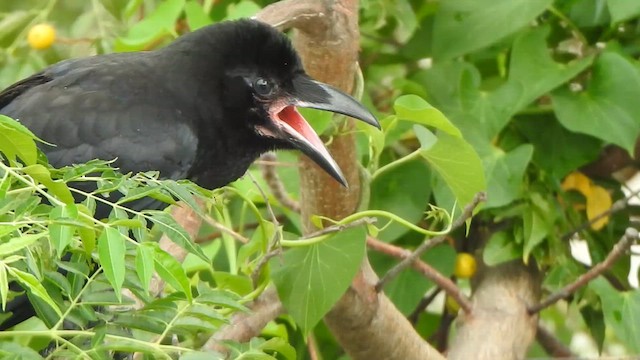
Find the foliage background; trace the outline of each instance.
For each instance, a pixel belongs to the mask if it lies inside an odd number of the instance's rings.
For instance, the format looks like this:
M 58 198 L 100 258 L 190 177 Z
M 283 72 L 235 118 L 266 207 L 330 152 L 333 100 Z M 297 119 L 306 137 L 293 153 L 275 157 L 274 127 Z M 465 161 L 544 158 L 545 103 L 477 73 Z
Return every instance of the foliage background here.
M 640 96 L 640 3 L 624 0 L 417 1 L 365 0 L 361 2 L 362 53 L 360 63 L 365 81 L 363 99 L 382 120 L 384 134 L 358 127 L 358 142 L 363 166 L 371 176 L 363 209 L 388 211 L 425 228 L 434 224 L 424 219 L 429 202 L 447 210 L 468 202 L 486 183 L 488 199 L 472 223 L 468 237 L 462 230 L 451 234 L 449 243 L 429 251 L 422 259 L 451 277 L 456 252 L 469 252 L 490 266 L 513 259 L 533 260 L 544 272 L 543 292 L 554 292 L 585 271 L 585 266 L 571 257 L 569 240 L 575 231 L 587 242 L 593 263 L 604 260 L 638 209 L 631 205 L 598 221 L 588 222 L 625 196 L 620 185 L 635 173 L 636 143 L 640 129 L 640 114 L 636 103 Z M 169 223 L 164 213 L 125 214 L 115 211 L 104 226 L 85 217 L 81 206 L 36 206 L 29 196 L 17 200 L 5 194 L 36 193 L 38 187 L 19 181 L 4 168 L 3 242 L 10 243 L 18 231 L 23 242 L 2 255 L 20 255 L 20 260 L 4 258 L 4 282 L 22 276 L 32 291 L 50 293 L 50 304 L 70 304 L 65 296 L 81 290 L 67 274 L 68 290 L 52 284 L 65 283 L 54 270 L 62 264 L 84 276 L 88 257 L 100 262 L 105 271 L 88 283 L 86 293 L 104 296 L 116 282 L 143 295 L 150 267 L 184 275 L 166 281 L 183 293 L 141 313 L 125 312 L 113 318 L 97 318 L 81 306 L 71 321 L 82 327 L 95 320 L 103 326 L 84 334 L 106 334 L 113 344 L 91 353 L 97 357 L 111 349 L 141 350 L 144 341 L 155 344 L 148 351 L 159 353 L 171 350 L 162 328 L 177 332 L 184 348 L 196 348 L 202 334 L 216 329 L 269 281 L 292 284 L 290 273 L 306 274 L 303 282 L 290 288 L 291 295 L 280 294 L 291 315 L 269 325 L 262 334 L 268 341 L 237 348 L 239 353 L 253 351 L 283 357 L 307 356 L 303 333 L 320 319 L 348 284 L 362 255 L 365 232 L 337 234 L 314 248 L 317 262 L 302 262 L 313 250 L 295 249 L 283 257 L 304 267 L 279 269 L 277 262 L 254 284 L 249 278 L 274 235 L 289 239 L 301 237 L 300 218 L 269 195 L 283 232 L 273 225 L 261 194 L 247 177 L 221 192 L 207 210 L 216 222 L 237 230 L 248 242 L 245 246 L 207 224 L 201 231 L 202 249 L 188 245 L 177 223 L 162 227 L 192 252 L 182 265 L 170 259 L 148 242 L 158 233 L 144 234 L 144 222 Z M 26 0 L 0 3 L 0 87 L 7 86 L 53 63 L 66 58 L 121 51 L 149 50 L 163 45 L 183 32 L 217 21 L 252 16 L 269 1 Z M 640 332 L 632 319 L 640 317 L 640 293 L 629 286 L 630 257 L 625 257 L 607 271 L 607 281 L 599 279 L 579 291 L 565 303 L 542 312 L 543 322 L 566 344 L 578 329 L 588 334 L 597 349 L 610 353 L 640 354 Z M 120 176 L 98 162 L 81 169 L 46 172 L 63 183 L 83 173 L 101 172 L 100 189 L 178 198 L 190 202 L 207 194 L 186 183 L 160 182 L 149 176 Z M 407 270 L 384 289 L 400 310 L 408 316 L 434 284 Z M 44 21 L 55 26 L 59 38 L 48 51 L 31 50 L 25 39 L 31 25 Z M 395 223 L 381 230 L 369 229 L 380 239 L 411 250 L 425 237 Z M 433 306 L 417 321 L 416 330 L 435 343 L 449 316 L 444 308 Z M 130 268 L 118 275 L 120 265 L 107 266 L 99 252 L 103 237 L 125 249 Z M 278 172 L 292 199 L 297 199 L 298 180 L 294 165 L 295 155 L 282 152 Z M 325 358 L 336 358 L 342 353 L 321 322 L 313 330 Z M 116 330 L 117 325 L 133 325 L 143 315 L 150 325 L 133 336 L 143 342 L 127 343 Z M 303 290 L 321 264 L 320 277 L 335 279 L 335 288 L 321 287 L 312 292 Z M 384 273 L 395 261 L 373 251 L 368 255 L 377 272 Z M 332 131 L 328 115 L 307 112 L 317 131 Z M 20 342 L 20 351 L 41 350 L 43 343 L 28 339 Z M 88 345 L 79 339 L 60 345 L 62 353 Z M 129 229 L 139 229 L 143 247 L 126 240 Z M 29 323 L 23 331 L 45 331 L 42 323 Z M 0 351 L 15 352 L 17 345 L 1 342 Z M 71 261 L 60 260 L 63 248 L 75 253 Z M 113 292 L 108 300 L 94 302 L 104 306 L 118 302 Z M 97 241 L 97 251 L 86 250 L 92 238 Z M 268 189 L 255 168 L 253 173 L 263 189 Z M 191 294 L 204 303 L 185 304 Z M 299 305 L 308 299 L 321 299 L 320 304 Z M 540 348 L 532 347 L 530 356 L 543 356 Z M 3 333 L 0 342 L 20 334 Z M 27 221 L 31 227 L 16 227 L 18 221 Z M 218 303 L 215 313 L 203 305 Z M 48 188 L 53 198 L 65 197 Z M 35 178 L 27 169 L 18 173 Z M 468 281 L 459 280 L 459 284 L 468 289 Z M 120 249 L 106 249 L 111 256 Z

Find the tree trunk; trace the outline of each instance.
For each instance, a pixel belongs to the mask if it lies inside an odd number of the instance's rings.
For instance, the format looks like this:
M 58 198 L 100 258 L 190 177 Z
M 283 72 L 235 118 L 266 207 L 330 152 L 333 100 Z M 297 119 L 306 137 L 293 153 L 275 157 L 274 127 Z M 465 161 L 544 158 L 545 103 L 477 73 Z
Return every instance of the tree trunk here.
M 465 360 L 470 359 L 487 360 L 500 359 L 509 360 L 524 359 L 529 346 L 535 338 L 538 320 L 538 315 L 529 315 L 528 308 L 538 302 L 540 298 L 540 275 L 534 265 L 526 266 L 517 261 L 482 268 L 477 275 L 477 283 L 474 287 L 474 293 L 472 299 L 472 314 L 461 313 L 457 319 L 458 329 L 457 334 L 450 348 L 449 359 L 454 360 Z

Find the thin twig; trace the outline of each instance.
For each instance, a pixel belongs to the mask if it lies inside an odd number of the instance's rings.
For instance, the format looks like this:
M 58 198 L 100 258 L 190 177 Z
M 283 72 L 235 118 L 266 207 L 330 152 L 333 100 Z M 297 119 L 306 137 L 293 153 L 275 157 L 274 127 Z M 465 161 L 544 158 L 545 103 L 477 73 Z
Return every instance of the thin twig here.
M 540 325 L 537 326 L 536 338 L 539 344 L 540 344 L 547 354 L 555 358 L 574 358 L 577 356 L 572 353 L 570 349 L 563 344 L 551 333 L 545 328 Z
M 613 203 L 611 207 L 594 217 L 590 219 L 576 228 L 562 235 L 562 240 L 570 240 L 574 234 L 578 233 L 590 227 L 591 225 L 605 217 L 609 216 L 625 209 L 629 206 L 629 201 L 636 196 L 640 195 L 640 189 L 637 189 L 624 198 L 620 199 Z
M 436 287 L 426 296 L 423 297 L 415 308 L 412 312 L 408 317 L 408 320 L 415 326 L 419 319 L 419 317 L 424 311 L 433 301 L 441 291 L 443 289 Z
M 604 272 L 613 265 L 618 258 L 628 249 L 634 240 L 638 239 L 638 231 L 633 228 L 627 228 L 624 235 L 621 238 L 614 246 L 605 259 L 591 268 L 591 269 L 579 277 L 572 283 L 559 290 L 551 295 L 545 300 L 534 306 L 529 308 L 529 313 L 534 314 L 551 305 L 569 296 L 584 286 L 589 282 Z
M 332 233 L 339 232 L 351 228 L 360 226 L 366 224 L 372 224 L 376 223 L 377 219 L 372 217 L 365 217 L 360 219 L 359 219 L 346 224 L 337 224 L 329 226 L 315 232 L 306 235 L 302 238 L 305 239 L 312 238 Z
M 381 291 L 386 284 L 415 261 L 427 250 L 439 244 L 447 239 L 447 234 L 443 235 L 440 235 L 425 241 L 409 255 L 405 257 L 402 261 L 392 268 L 380 279 L 376 285 L 376 290 Z M 485 201 L 487 195 L 483 192 L 479 192 L 468 205 L 466 205 L 461 215 L 451 226 L 451 231 L 452 231 L 463 225 L 473 214 L 474 209 L 478 206 L 480 202 Z
M 209 225 L 219 230 L 223 233 L 228 234 L 238 241 L 244 244 L 248 243 L 250 239 L 248 239 L 239 233 L 217 221 L 210 216 L 206 215 L 204 219 Z
M 200 244 L 207 243 L 221 237 L 223 232 L 228 234 L 234 237 L 234 234 L 224 231 L 215 232 L 199 237 L 194 240 L 195 243 Z M 243 225 L 242 228 L 246 230 L 255 229 L 262 225 L 258 222 L 252 222 Z M 244 241 L 249 239 L 239 234 L 237 229 L 231 229 L 232 231 L 237 233 L 238 237 L 239 236 L 243 238 L 237 238 L 238 242 L 245 243 Z M 286 217 L 282 216 L 278 216 L 278 220 L 280 221 Z M 218 224 L 214 227 L 218 228 Z M 226 230 L 230 230 L 226 227 L 225 228 Z M 219 224 L 223 227 L 225 225 Z M 210 225 L 215 226 L 213 224 Z
M 455 300 L 466 313 L 471 313 L 471 302 L 462 292 L 456 284 L 450 279 L 443 275 L 434 268 L 422 261 L 418 259 L 408 263 L 412 267 L 428 279 L 434 282 L 437 286 L 441 288 L 450 296 Z M 394 257 L 406 260 L 410 258 L 415 253 L 400 247 L 386 243 L 369 236 L 367 239 L 367 246 L 375 250 Z
M 253 284 L 256 285 L 263 267 L 267 264 L 270 259 L 278 255 L 282 252 L 278 239 L 281 239 L 281 230 L 279 222 L 270 204 L 269 199 L 252 174 L 249 171 L 247 174 L 259 191 L 264 199 L 267 210 L 270 215 L 275 228 L 274 238 L 269 243 L 268 249 L 265 255 L 260 258 L 255 268 L 252 272 L 251 277 Z
M 262 170 L 262 174 L 272 193 L 277 200 L 285 207 L 297 213 L 300 213 L 300 204 L 289 196 L 275 169 L 273 163 L 277 161 L 275 154 L 271 153 L 264 153 L 261 158 L 264 162 L 260 166 Z
M 276 230 L 279 226 L 279 221 L 272 208 L 268 197 L 259 184 L 250 172 L 247 173 L 247 174 L 254 184 L 260 193 L 263 198 L 265 202 L 265 205 L 273 223 L 276 227 Z
M 308 337 L 308 341 L 307 346 L 310 360 L 320 360 L 317 341 L 313 332 L 311 332 Z

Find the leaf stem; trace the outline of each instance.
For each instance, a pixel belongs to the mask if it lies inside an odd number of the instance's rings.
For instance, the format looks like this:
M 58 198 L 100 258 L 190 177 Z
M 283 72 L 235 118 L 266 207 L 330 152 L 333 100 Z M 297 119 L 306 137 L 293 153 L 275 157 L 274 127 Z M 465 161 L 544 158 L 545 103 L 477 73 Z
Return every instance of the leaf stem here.
M 421 152 L 419 148 L 411 153 L 399 159 L 385 165 L 377 169 L 372 175 L 372 183 L 376 177 L 394 168 L 412 160 L 417 157 L 419 157 Z

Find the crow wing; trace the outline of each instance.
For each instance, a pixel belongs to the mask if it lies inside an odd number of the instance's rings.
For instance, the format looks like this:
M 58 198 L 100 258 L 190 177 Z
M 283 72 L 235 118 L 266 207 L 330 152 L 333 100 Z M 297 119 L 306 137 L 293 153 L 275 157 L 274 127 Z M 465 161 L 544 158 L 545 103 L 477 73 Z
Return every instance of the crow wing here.
M 198 143 L 194 124 L 197 113 L 184 99 L 186 94 L 177 94 L 171 91 L 171 86 L 160 81 L 162 69 L 157 68 L 160 61 L 153 52 L 145 53 L 113 54 L 81 59 L 64 61 L 13 85 L 0 93 L 0 113 L 18 120 L 41 138 L 55 146 L 41 145 L 51 164 L 58 167 L 84 162 L 97 158 L 106 160 L 117 159 L 115 164 L 124 172 L 158 170 L 164 178 L 184 178 L 195 160 Z

